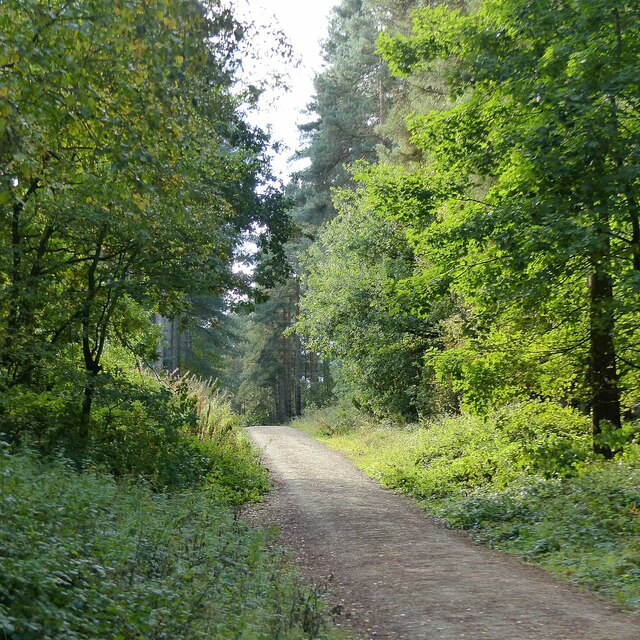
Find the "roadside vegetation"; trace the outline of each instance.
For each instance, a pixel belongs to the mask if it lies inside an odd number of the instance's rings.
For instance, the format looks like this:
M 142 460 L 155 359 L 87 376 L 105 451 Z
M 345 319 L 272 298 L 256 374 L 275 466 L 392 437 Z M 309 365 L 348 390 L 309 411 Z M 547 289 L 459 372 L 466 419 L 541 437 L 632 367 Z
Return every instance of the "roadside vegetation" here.
M 636 0 L 342 0 L 334 7 L 297 158 L 306 161 L 286 189 L 270 171 L 270 138 L 247 118 L 263 91 L 285 80 L 271 76 L 251 84 L 241 74 L 245 57 L 254 55 L 256 27 L 238 22 L 228 2 L 201 0 L 3 0 L 0 12 L 0 431 L 3 447 L 0 570 L 0 633 L 12 640 L 45 638 L 322 637 L 323 617 L 315 594 L 299 588 L 282 553 L 270 550 L 266 534 L 247 531 L 233 518 L 267 489 L 267 477 L 240 430 L 241 420 L 280 424 L 296 417 L 390 487 L 414 496 L 451 525 L 469 530 L 481 541 L 529 558 L 637 608 L 640 583 L 640 349 L 640 6 Z M 221 381 L 217 384 L 153 373 L 169 323 L 171 357 L 160 364 Z M 272 53 L 287 60 L 290 52 L 276 31 Z
M 278 80 L 267 73 L 252 86 L 240 74 L 243 58 L 251 54 L 252 28 L 237 21 L 228 2 L 204 0 L 2 0 L 0 11 L 0 498 L 0 636 L 3 640 L 70 639 L 140 640 L 191 638 L 324 638 L 325 617 L 316 593 L 301 586 L 293 564 L 268 533 L 250 530 L 237 520 L 241 508 L 268 489 L 268 476 L 241 430 L 243 424 L 218 386 L 188 376 L 170 377 L 160 367 L 188 372 L 182 346 L 206 378 L 215 377 L 219 360 L 209 344 L 185 339 L 184 330 L 195 326 L 217 345 L 225 342 L 218 318 L 227 315 L 231 301 L 252 300 L 287 272 L 282 249 L 290 228 L 283 188 L 271 173 L 269 136 L 248 121 L 262 90 Z M 274 38 L 273 56 L 286 55 L 286 46 Z M 170 364 L 158 353 L 164 344 L 174 353 Z M 249 240 L 257 250 L 244 256 Z M 235 270 L 239 260 L 251 269 Z M 170 323 L 172 337 L 161 335 Z
M 110 419 L 97 427 L 82 458 L 74 458 L 75 449 L 50 448 L 50 430 L 24 432 L 22 442 L 1 442 L 0 458 L 0 635 L 10 640 L 95 638 L 119 640 L 139 638 L 270 638 L 295 639 L 328 637 L 329 616 L 315 590 L 303 586 L 292 559 L 277 543 L 273 533 L 247 527 L 237 516 L 245 503 L 258 498 L 269 486 L 268 477 L 241 428 L 242 422 L 231 410 L 230 402 L 209 385 L 190 377 L 174 379 L 130 368 L 125 376 L 130 390 L 155 400 L 146 406 L 134 400 L 110 411 Z
M 572 581 L 597 591 L 630 608 L 640 611 L 640 444 L 630 444 L 612 461 L 593 455 L 585 423 L 589 420 L 572 410 L 547 403 L 534 402 L 513 405 L 485 417 L 463 415 L 443 417 L 412 425 L 401 426 L 371 418 L 346 405 L 316 411 L 295 421 L 293 425 L 315 435 L 334 448 L 347 454 L 359 467 L 389 488 L 414 497 L 429 511 L 454 528 L 468 530 L 476 540 L 541 565 Z
M 0 539 L 2 551 L 0 589 L 0 628 L 4 638 L 24 640 L 34 638 L 102 638 L 106 639 L 145 638 L 318 638 L 325 621 L 312 591 L 301 587 L 293 564 L 264 531 L 247 529 L 218 498 L 219 493 L 204 488 L 175 493 L 156 493 L 142 483 L 118 482 L 103 472 L 89 471 L 79 474 L 63 460 L 43 461 L 29 451 L 15 454 L 3 451 L 0 470 L 3 476 Z

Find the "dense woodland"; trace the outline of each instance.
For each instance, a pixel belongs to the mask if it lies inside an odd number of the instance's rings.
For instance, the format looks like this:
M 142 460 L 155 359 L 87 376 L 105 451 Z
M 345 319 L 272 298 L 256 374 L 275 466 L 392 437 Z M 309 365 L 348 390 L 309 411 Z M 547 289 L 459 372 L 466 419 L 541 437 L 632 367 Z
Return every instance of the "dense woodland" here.
M 591 416 L 595 450 L 610 457 L 628 436 L 624 426 L 635 419 L 640 398 L 638 357 L 640 240 L 638 188 L 640 10 L 633 3 L 600 1 L 576 3 L 510 1 L 437 3 L 352 0 L 338 4 L 324 48 L 326 66 L 316 79 L 316 94 L 303 132 L 306 143 L 298 154 L 310 161 L 291 186 L 298 237 L 289 246 L 293 274 L 269 304 L 256 311 L 243 376 L 242 402 L 260 401 L 272 419 L 299 414 L 298 394 L 311 403 L 325 402 L 330 385 L 317 392 L 320 382 L 332 379 L 334 395 L 350 397 L 366 411 L 403 420 L 462 410 L 483 414 L 510 403 L 533 399 L 551 401 Z M 272 379 L 254 364 L 257 352 L 264 363 L 275 356 L 282 369 L 270 368 Z M 281 333 L 287 322 L 295 331 Z
M 392 488 L 412 494 L 453 525 L 474 531 L 482 541 L 524 555 L 637 608 L 640 583 L 640 475 L 640 6 L 633 0 L 341 0 L 333 11 L 296 158 L 304 167 L 284 186 L 271 174 L 269 134 L 250 125 L 247 116 L 274 77 L 257 86 L 244 81 L 241 67 L 255 33 L 219 0 L 5 0 L 0 8 L 0 631 L 6 638 L 332 638 L 317 595 L 301 586 L 289 562 L 264 532 L 250 531 L 236 519 L 243 505 L 268 490 L 268 478 L 240 427 L 291 421 L 328 439 Z M 158 321 L 185 335 L 166 372 L 157 358 L 167 342 Z M 274 29 L 274 56 L 290 54 Z
M 247 115 L 264 87 L 245 84 L 240 72 L 243 58 L 250 53 L 251 25 L 241 25 L 225 3 L 194 0 L 7 0 L 0 3 L 0 636 L 14 640 L 45 638 L 322 638 L 326 620 L 314 591 L 303 588 L 291 562 L 265 531 L 247 529 L 237 518 L 242 505 L 268 490 L 269 480 L 221 389 L 184 371 L 170 376 L 155 367 L 163 338 L 157 319 L 178 329 L 190 325 L 213 331 L 223 300 L 253 300 L 286 272 L 283 243 L 291 232 L 286 197 L 269 169 L 269 136 L 249 124 Z M 253 263 L 252 278 L 233 269 L 238 260 Z M 258 247 L 250 257 L 242 255 L 248 242 Z M 274 38 L 275 55 L 288 56 Z

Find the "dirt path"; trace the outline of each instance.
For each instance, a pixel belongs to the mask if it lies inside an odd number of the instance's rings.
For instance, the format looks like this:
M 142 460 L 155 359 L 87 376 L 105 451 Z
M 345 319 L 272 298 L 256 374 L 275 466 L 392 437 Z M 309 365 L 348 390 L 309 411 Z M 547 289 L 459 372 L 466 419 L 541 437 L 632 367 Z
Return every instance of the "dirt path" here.
M 261 508 L 263 519 L 282 525 L 285 541 L 297 549 L 302 563 L 317 581 L 333 576 L 336 597 L 342 598 L 355 626 L 365 637 L 402 639 L 533 640 L 640 640 L 640 618 L 622 613 L 594 596 L 557 582 L 543 571 L 502 554 L 473 544 L 463 533 L 448 530 L 419 509 L 412 501 L 383 489 L 356 469 L 347 459 L 304 434 L 287 427 L 253 427 L 249 431 L 276 483 L 276 489 Z

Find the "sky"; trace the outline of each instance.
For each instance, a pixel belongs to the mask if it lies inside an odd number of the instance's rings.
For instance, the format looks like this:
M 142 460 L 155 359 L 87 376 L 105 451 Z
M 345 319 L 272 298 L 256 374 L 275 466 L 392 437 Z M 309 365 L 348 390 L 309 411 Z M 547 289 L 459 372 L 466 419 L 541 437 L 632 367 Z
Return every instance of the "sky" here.
M 327 34 L 329 12 L 339 0 L 236 0 L 236 13 L 242 20 L 255 21 L 258 35 L 253 37 L 259 60 L 246 62 L 248 74 L 263 77 L 266 70 L 286 71 L 289 88 L 287 92 L 280 90 L 269 94 L 262 100 L 260 113 L 250 117 L 253 123 L 271 131 L 274 140 L 284 142 L 285 146 L 274 160 L 274 168 L 278 174 L 284 177 L 296 167 L 286 161 L 297 147 L 298 137 L 297 123 L 306 121 L 303 112 L 313 95 L 313 76 L 321 69 L 322 59 L 320 54 L 321 42 Z M 270 51 L 269 23 L 284 32 L 298 61 L 296 66 L 290 64 L 285 67 Z

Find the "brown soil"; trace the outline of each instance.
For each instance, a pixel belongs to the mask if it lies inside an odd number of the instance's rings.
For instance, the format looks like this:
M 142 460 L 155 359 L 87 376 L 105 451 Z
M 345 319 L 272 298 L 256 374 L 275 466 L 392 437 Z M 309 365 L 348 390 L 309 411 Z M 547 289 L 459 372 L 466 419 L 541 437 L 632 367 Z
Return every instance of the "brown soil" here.
M 282 527 L 284 541 L 296 550 L 303 567 L 314 582 L 332 581 L 331 598 L 341 602 L 357 636 L 374 638 L 450 640 L 640 640 L 640 618 L 618 610 L 597 597 L 555 580 L 550 574 L 517 559 L 474 544 L 464 533 L 449 530 L 417 507 L 413 501 L 385 490 L 359 471 L 346 458 L 299 431 L 286 427 L 253 427 L 248 434 L 263 453 L 263 459 L 275 482 L 275 489 L 251 515 L 266 523 L 274 523 Z

